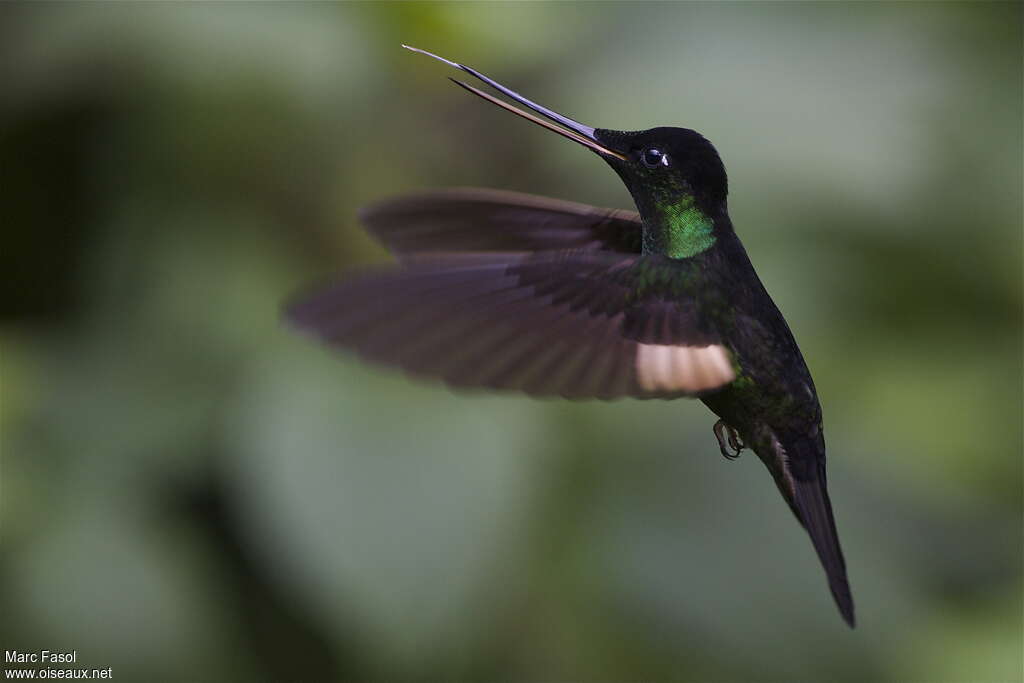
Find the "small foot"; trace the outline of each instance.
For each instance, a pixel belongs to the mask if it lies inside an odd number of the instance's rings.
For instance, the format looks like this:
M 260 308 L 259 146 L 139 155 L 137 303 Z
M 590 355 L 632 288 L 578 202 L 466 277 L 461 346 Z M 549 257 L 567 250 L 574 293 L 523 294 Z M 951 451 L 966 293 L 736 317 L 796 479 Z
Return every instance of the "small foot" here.
M 738 458 L 745 445 L 742 440 L 737 431 L 722 420 L 715 423 L 713 429 L 714 433 L 719 443 L 721 453 L 726 459 L 733 460 Z

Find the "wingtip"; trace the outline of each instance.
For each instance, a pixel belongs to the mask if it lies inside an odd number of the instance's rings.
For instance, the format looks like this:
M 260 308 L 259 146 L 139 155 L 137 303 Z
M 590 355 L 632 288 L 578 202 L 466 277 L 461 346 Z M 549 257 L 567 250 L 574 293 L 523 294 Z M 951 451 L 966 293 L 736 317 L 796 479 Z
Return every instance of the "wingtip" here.
M 386 205 L 385 200 L 378 200 L 359 206 L 356 210 L 356 220 L 362 225 L 369 227 L 371 224 L 374 216 L 380 211 L 381 207 Z

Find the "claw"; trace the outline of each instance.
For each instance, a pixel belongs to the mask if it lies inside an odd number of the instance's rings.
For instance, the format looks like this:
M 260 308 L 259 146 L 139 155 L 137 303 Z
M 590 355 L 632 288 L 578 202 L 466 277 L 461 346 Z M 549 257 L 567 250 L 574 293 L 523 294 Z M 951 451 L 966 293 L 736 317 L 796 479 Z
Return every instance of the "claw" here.
M 737 431 L 722 420 L 718 420 L 713 427 L 714 433 L 719 443 L 721 453 L 726 459 L 733 460 L 738 458 L 745 445 Z
M 733 428 L 729 428 L 728 433 L 729 439 L 729 443 L 737 455 L 745 448 L 745 445 L 737 430 Z

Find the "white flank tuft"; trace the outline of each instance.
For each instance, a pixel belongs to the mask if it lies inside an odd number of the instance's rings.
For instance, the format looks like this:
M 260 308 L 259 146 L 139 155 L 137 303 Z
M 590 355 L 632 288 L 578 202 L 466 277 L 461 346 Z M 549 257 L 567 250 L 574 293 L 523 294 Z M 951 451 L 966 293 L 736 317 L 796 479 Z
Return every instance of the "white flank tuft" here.
M 640 386 L 646 391 L 679 391 L 696 392 L 720 387 L 734 380 L 735 374 L 727 349 L 719 344 L 702 347 L 649 344 L 638 344 L 636 359 L 636 371 Z

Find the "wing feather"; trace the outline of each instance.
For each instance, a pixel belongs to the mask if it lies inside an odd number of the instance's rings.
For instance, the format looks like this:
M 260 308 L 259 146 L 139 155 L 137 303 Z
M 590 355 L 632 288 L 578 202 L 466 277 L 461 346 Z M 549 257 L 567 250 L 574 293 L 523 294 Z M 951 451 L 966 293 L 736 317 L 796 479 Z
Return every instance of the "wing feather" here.
M 677 279 L 689 277 L 685 264 L 651 256 L 624 257 L 607 252 L 580 250 L 537 254 L 449 255 L 443 258 L 369 270 L 295 302 L 286 312 L 292 323 L 336 347 L 354 350 L 369 360 L 398 366 L 410 372 L 438 377 L 452 385 L 521 391 L 534 395 L 610 399 L 619 397 L 664 398 L 698 394 L 725 385 L 735 377 L 728 353 L 694 301 L 676 302 L 680 289 Z M 654 281 L 671 283 L 672 288 L 650 287 L 652 269 L 659 269 Z
M 414 258 L 417 254 L 447 252 L 506 252 L 574 249 L 605 250 L 623 253 L 641 253 L 641 220 L 635 211 L 595 207 L 579 203 L 508 191 L 474 188 L 451 188 L 407 195 L 389 199 L 364 207 L 360 212 L 360 218 L 370 233 L 401 259 Z

